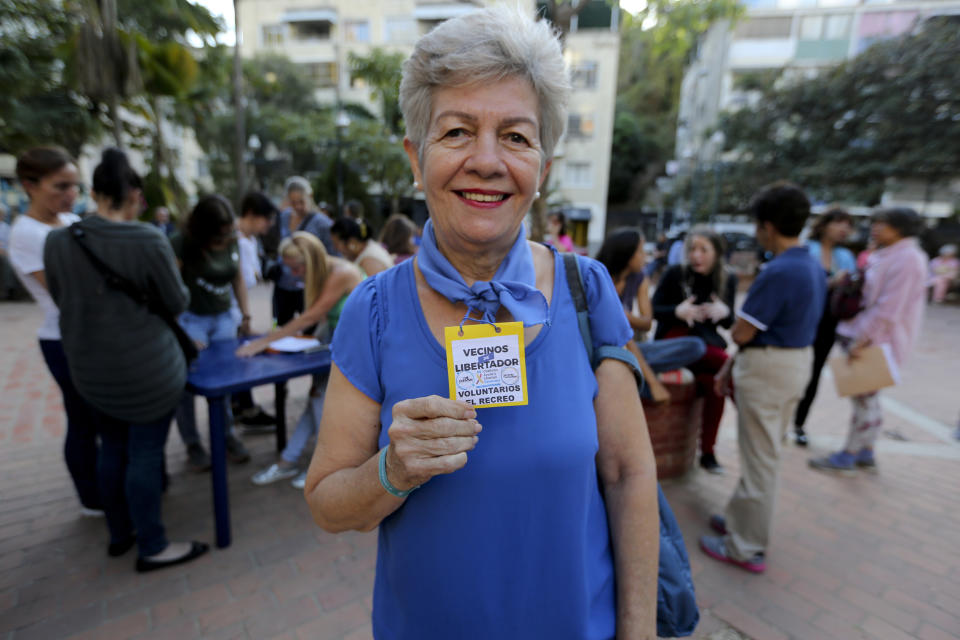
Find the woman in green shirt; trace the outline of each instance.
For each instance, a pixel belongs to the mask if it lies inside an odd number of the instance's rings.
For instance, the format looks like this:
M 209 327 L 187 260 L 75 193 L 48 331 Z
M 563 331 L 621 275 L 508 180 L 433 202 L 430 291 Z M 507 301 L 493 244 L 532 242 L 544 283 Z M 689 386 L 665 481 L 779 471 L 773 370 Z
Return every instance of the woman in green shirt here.
M 177 258 L 183 280 L 191 294 L 188 309 L 179 316 L 179 323 L 201 350 L 213 341 L 232 339 L 250 332 L 250 315 L 245 284 L 239 266 L 239 256 L 233 211 L 228 201 L 219 195 L 210 195 L 200 199 L 185 222 L 183 233 L 175 234 L 170 240 Z M 201 443 L 196 424 L 193 394 L 185 392 L 176 414 L 177 425 L 182 439 L 187 448 L 188 464 L 193 470 L 202 471 L 210 468 L 209 456 Z M 228 457 L 237 463 L 249 461 L 249 453 L 231 429 L 227 436 L 226 446 Z M 231 293 L 235 296 L 242 314 L 240 327 L 231 313 Z M 233 423 L 231 415 L 228 424 Z
M 284 240 L 280 247 L 280 255 L 293 276 L 304 280 L 306 310 L 283 326 L 263 337 L 243 345 L 236 353 L 240 356 L 251 356 L 264 350 L 272 341 L 299 333 L 314 324 L 318 325 L 317 336 L 324 340 L 332 336 L 347 297 L 366 276 L 359 268 L 346 260 L 328 255 L 322 243 L 312 234 L 305 232 L 294 232 L 291 237 Z M 278 462 L 255 474 L 252 479 L 255 484 L 261 485 L 296 476 L 292 483 L 295 488 L 303 489 L 306 471 L 301 472 L 298 465 L 299 459 L 310 437 L 315 434 L 319 423 L 328 374 L 315 375 L 308 405 Z

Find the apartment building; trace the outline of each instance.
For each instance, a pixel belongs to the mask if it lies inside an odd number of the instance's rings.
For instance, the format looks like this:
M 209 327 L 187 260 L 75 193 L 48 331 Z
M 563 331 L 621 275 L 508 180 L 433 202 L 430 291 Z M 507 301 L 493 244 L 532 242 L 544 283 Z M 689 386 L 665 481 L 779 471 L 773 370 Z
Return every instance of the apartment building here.
M 922 20 L 935 15 L 960 14 L 960 0 L 743 0 L 748 12 L 733 28 L 728 22 L 717 23 L 703 39 L 696 57 L 688 68 L 683 81 L 676 139 L 677 160 L 681 171 L 696 163 L 716 161 L 720 141 L 709 136 L 721 112 L 749 106 L 759 95 L 749 87 L 783 73 L 810 75 L 855 56 L 880 39 L 898 36 L 910 31 Z M 902 195 L 888 194 L 887 202 L 917 206 L 930 216 L 949 215 L 953 210 L 948 198 L 938 203 L 915 202 L 909 188 Z
M 379 108 L 362 80 L 349 75 L 348 53 L 367 55 L 373 47 L 409 55 L 417 39 L 442 21 L 474 11 L 498 0 L 242 0 L 238 2 L 243 56 L 273 53 L 284 55 L 303 67 L 315 85 L 318 100 L 324 103 L 346 101 L 364 104 L 375 113 Z M 601 242 L 604 233 L 619 44 L 618 23 L 619 11 L 602 0 L 584 0 L 590 3 L 573 22 L 565 44 L 565 56 L 571 69 L 575 89 L 566 136 L 558 148 L 549 189 L 551 205 L 563 208 L 576 222 L 581 244 Z M 522 0 L 531 10 L 538 8 L 535 0 Z

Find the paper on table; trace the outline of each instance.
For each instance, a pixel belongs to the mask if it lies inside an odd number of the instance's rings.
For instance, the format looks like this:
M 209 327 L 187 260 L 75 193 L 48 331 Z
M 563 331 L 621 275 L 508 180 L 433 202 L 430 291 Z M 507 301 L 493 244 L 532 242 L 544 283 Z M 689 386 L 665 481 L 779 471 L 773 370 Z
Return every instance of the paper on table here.
M 323 344 L 315 338 L 290 336 L 279 339 L 270 343 L 269 348 L 274 351 L 286 353 L 298 353 L 319 347 Z
M 895 362 L 889 345 L 883 344 L 866 347 L 856 359 L 850 360 L 846 354 L 832 358 L 829 362 L 836 386 L 838 394 L 842 397 L 867 394 L 899 383 L 899 372 Z

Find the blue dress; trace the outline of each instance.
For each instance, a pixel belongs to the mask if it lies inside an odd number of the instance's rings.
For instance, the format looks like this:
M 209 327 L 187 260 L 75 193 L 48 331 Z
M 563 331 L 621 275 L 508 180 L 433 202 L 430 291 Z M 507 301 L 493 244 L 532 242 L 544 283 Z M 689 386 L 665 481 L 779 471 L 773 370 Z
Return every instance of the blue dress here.
M 609 639 L 615 636 L 615 586 L 611 544 L 595 461 L 599 445 L 593 404 L 598 388 L 583 346 L 562 263 L 555 251 L 555 280 L 549 323 L 526 348 L 529 405 L 480 409 L 477 418 L 484 427 L 464 469 L 434 477 L 407 498 L 404 504 L 380 524 L 373 613 L 373 633 L 378 640 L 478 639 Z M 400 400 L 435 394 L 449 398 L 445 351 L 431 333 L 419 303 L 412 260 L 362 282 L 348 300 L 333 340 L 333 361 L 354 386 L 381 405 L 380 447 L 387 446 L 393 405 Z M 601 263 L 581 258 L 595 345 L 625 345 L 632 337 L 612 282 Z

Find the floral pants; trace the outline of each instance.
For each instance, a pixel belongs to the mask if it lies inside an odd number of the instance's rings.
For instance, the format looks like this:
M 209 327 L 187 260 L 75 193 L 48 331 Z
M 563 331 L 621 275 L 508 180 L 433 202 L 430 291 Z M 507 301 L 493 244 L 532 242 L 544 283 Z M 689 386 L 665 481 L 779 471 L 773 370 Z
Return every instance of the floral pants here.
M 846 443 L 844 450 L 855 453 L 865 448 L 873 448 L 881 429 L 883 421 L 882 411 L 878 392 L 852 397 L 853 413 Z

